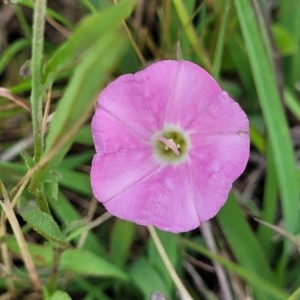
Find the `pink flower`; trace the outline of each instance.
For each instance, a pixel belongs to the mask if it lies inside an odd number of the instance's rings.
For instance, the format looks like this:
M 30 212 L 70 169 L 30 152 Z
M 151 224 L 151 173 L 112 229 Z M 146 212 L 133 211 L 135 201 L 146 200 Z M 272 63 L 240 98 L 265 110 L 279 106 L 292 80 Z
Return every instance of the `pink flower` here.
M 205 70 L 188 61 L 160 61 L 133 75 L 123 75 L 107 86 L 99 96 L 97 109 L 92 122 L 92 130 L 96 151 L 91 168 L 91 183 L 94 195 L 112 215 L 144 225 L 152 224 L 163 230 L 175 232 L 187 231 L 195 228 L 205 221 L 215 216 L 225 202 L 234 180 L 244 171 L 249 155 L 248 119 L 238 104 L 229 97 Z

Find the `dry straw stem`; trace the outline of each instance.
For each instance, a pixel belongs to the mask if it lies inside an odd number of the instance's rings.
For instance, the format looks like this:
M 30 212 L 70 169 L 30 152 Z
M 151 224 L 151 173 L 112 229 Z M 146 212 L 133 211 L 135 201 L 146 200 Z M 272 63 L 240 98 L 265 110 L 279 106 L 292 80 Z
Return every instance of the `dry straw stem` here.
M 225 274 L 224 270 L 221 265 L 221 264 L 215 261 L 213 261 L 214 268 L 219 281 L 220 287 L 225 300 L 232 300 L 233 298 L 230 291 L 230 287 Z M 217 248 L 214 239 L 209 221 L 207 221 L 202 224 L 200 228 L 201 231 L 205 241 L 208 247 L 212 253 L 217 254 Z
M 30 107 L 25 100 L 15 95 L 9 90 L 5 88 L 0 88 L 0 96 L 5 98 L 13 102 L 19 106 L 23 108 L 29 112 L 30 114 L 31 112 L 31 111 Z
M 12 298 L 11 297 L 11 293 L 9 292 L 5 293 L 4 294 L 0 296 L 0 300 L 11 300 Z
M 96 227 L 100 226 L 103 223 L 110 219 L 113 216 L 109 213 L 107 212 L 103 214 L 96 219 L 92 221 L 86 225 L 79 228 L 73 233 L 67 237 L 67 241 L 71 241 L 72 240 L 79 235 L 83 236 L 84 238 L 84 234 Z M 78 243 L 77 248 L 81 248 L 83 246 L 84 240 L 80 240 Z
M 193 264 L 192 264 L 186 260 L 183 263 L 183 265 L 188 274 L 190 275 L 194 283 L 196 289 L 198 290 L 199 294 L 203 296 L 205 298 L 203 299 L 217 300 L 217 297 L 213 295 L 210 292 L 205 283 L 201 277 L 198 272 L 195 268 Z
M 91 222 L 95 213 L 97 206 L 97 200 L 93 197 L 91 201 L 91 206 L 90 204 L 89 209 L 86 218 L 88 222 Z M 83 231 L 79 239 L 77 246 L 77 248 L 82 248 L 86 240 L 89 230 L 84 230 L 86 231 Z
M 3 199 L 1 199 L 0 203 L 9 221 L 20 249 L 25 266 L 28 272 L 30 278 L 33 284 L 34 289 L 37 291 L 41 291 L 42 285 L 31 256 L 28 249 L 27 244 L 15 214 L 11 204 L 8 197 L 6 190 L 2 182 L 0 180 L 0 195 Z
M 300 249 L 300 239 L 297 237 L 293 235 L 281 228 L 277 226 L 271 224 L 262 220 L 255 218 L 254 219 L 254 220 L 268 227 L 276 232 L 282 236 L 289 240 L 299 249 Z
M 1 241 L 1 254 L 2 260 L 6 270 L 5 270 L 8 275 L 12 274 L 11 261 L 9 255 L 7 246 L 4 240 L 2 243 Z M 0 240 L 6 236 L 6 217 L 4 212 L 3 210 L 1 214 L 0 227 Z M 7 284 L 9 293 L 13 293 L 15 289 L 14 286 L 12 278 L 8 277 L 7 280 Z
M 68 38 L 71 34 L 71 32 L 63 26 L 57 22 L 51 17 L 47 15 L 46 14 L 45 18 L 48 23 L 59 32 L 65 37 Z
M 149 224 L 148 229 L 155 245 L 162 259 L 162 260 L 166 267 L 175 285 L 180 293 L 182 299 L 185 300 L 193 300 L 193 299 L 190 295 L 178 276 L 173 266 L 170 261 L 168 256 L 156 232 L 155 228 L 151 225 L 150 226 Z

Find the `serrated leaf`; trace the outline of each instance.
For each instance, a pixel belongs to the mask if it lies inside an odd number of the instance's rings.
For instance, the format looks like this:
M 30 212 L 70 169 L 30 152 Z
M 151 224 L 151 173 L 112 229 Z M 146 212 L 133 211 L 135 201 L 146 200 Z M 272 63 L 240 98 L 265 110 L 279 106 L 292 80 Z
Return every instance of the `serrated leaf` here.
M 29 201 L 24 205 L 19 208 L 19 213 L 28 224 L 35 230 L 40 234 L 50 241 L 57 243 L 63 246 L 67 246 L 65 239 L 58 225 L 51 215 L 40 210 L 37 205 L 34 201 Z

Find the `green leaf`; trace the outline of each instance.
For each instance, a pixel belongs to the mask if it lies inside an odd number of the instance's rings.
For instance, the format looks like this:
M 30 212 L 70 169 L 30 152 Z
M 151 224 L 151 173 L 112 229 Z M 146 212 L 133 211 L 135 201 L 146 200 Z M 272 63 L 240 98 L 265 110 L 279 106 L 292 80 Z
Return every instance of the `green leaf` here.
M 51 300 L 72 300 L 70 296 L 69 297 L 68 293 L 65 292 L 60 290 L 58 290 L 48 299 Z
M 72 78 L 70 83 L 67 88 L 65 93 L 59 103 L 49 129 L 49 133 L 46 140 L 45 156 L 54 146 L 58 144 L 61 139 L 65 138 L 81 118 L 89 113 L 92 109 L 96 93 L 101 89 L 110 71 L 123 51 L 124 42 L 124 38 L 115 32 L 110 32 L 102 38 L 101 38 L 92 50 L 88 53 L 75 70 L 74 76 Z M 72 140 L 68 139 L 65 145 L 52 160 L 52 165 L 57 165 L 69 148 L 72 143 Z
M 35 164 L 33 159 L 27 152 L 23 151 L 22 150 L 21 155 L 22 159 L 24 160 L 25 164 L 28 169 L 33 168 L 34 164 Z
M 45 74 L 46 78 L 51 74 L 52 76 L 68 65 L 81 57 L 106 34 L 115 30 L 122 24 L 122 20 L 128 17 L 132 11 L 135 3 L 135 0 L 123 0 L 117 5 L 109 8 L 84 19 L 79 26 L 65 44 L 60 47 L 53 56 L 45 68 Z M 99 52 L 99 61 L 101 57 Z
M 243 46 L 242 36 L 240 36 L 240 32 L 236 33 L 230 33 L 229 31 L 226 41 L 226 47 L 232 60 L 234 64 L 243 86 L 245 90 L 245 95 L 249 100 L 251 99 L 252 101 L 248 101 L 247 104 L 248 106 L 252 106 L 257 102 L 252 100 L 257 98 L 257 97 L 253 80 L 251 74 L 251 70 L 248 58 L 246 54 L 246 50 Z
M 58 186 L 58 182 L 57 181 L 53 181 L 51 182 L 44 182 L 44 189 L 46 197 L 50 202 L 50 198 L 52 202 L 53 201 L 57 201 L 58 197 L 58 190 L 59 190 Z
M 83 219 L 82 218 L 76 209 L 72 205 L 68 199 L 60 192 L 58 194 L 58 201 L 49 201 L 52 210 L 55 214 L 60 222 L 66 227 L 71 223 L 77 222 Z M 83 246 L 83 248 L 97 254 L 104 256 L 105 254 L 104 248 L 101 243 L 99 239 L 93 232 L 94 231 L 89 231 L 87 237 Z
M 275 43 L 281 55 L 289 55 L 295 53 L 297 50 L 297 46 L 296 42 L 286 29 L 278 24 L 274 24 L 271 29 L 275 40 Z
M 272 224 L 276 221 L 276 218 L 278 206 L 278 197 L 277 180 L 273 155 L 272 151 L 271 151 L 269 143 L 267 143 L 266 152 L 266 171 L 264 192 L 263 205 L 262 212 L 260 218 L 263 220 Z M 260 223 L 257 232 L 257 236 L 268 257 L 272 257 L 275 251 L 274 243 L 272 243 L 272 239 L 274 232 L 269 228 L 261 224 Z
M 275 80 L 273 69 L 269 63 L 271 59 L 267 55 L 257 23 L 255 15 L 251 5 L 251 1 L 247 0 L 234 0 L 235 5 L 246 46 L 248 53 L 250 62 L 259 99 L 268 131 L 270 143 L 274 158 L 275 165 L 279 186 L 283 211 L 285 229 L 292 233 L 296 230 L 298 222 L 299 211 L 293 208 L 298 206 L 299 191 L 296 174 L 295 164 L 295 160 L 288 129 L 287 123 L 281 103 Z
M 286 89 L 285 88 L 284 94 L 284 98 L 286 106 L 287 106 L 292 113 L 296 116 L 299 121 L 300 119 L 300 105 L 299 101 L 296 96 L 292 94 L 290 90 Z
M 217 42 L 215 52 L 213 64 L 212 69 L 212 75 L 218 82 L 220 73 L 222 60 L 224 44 L 225 36 L 225 32 L 227 25 L 228 21 L 228 17 L 230 9 L 230 1 L 226 0 L 222 9 L 225 12 L 222 15 L 219 30 Z
M 148 258 L 149 262 L 161 275 L 168 288 L 168 295 L 172 295 L 174 291 L 174 285 L 169 273 L 162 260 L 152 239 L 150 239 L 148 245 Z M 171 233 L 162 231 L 157 229 L 157 233 L 166 252 L 175 270 L 178 269 L 180 256 L 179 257 L 178 241 L 179 235 Z
M 80 129 L 77 133 L 74 138 L 74 142 L 86 145 L 93 145 L 93 140 L 90 126 L 86 125 L 81 128 Z
M 288 84 L 290 89 L 294 89 L 296 81 L 299 80 L 300 74 L 300 53 L 299 49 L 300 45 L 300 20 L 299 16 L 300 6 L 300 0 L 294 0 L 292 1 L 278 1 L 279 9 L 278 13 L 280 25 L 288 32 L 290 36 L 292 36 L 295 41 L 298 48 L 296 52 L 289 56 L 284 58 L 284 79 Z
M 69 19 L 62 15 L 58 13 L 54 10 L 47 8 L 46 13 L 50 16 L 55 20 L 56 20 L 60 23 L 65 26 L 69 29 L 71 29 L 74 27 L 72 23 L 69 20 Z M 18 3 L 21 3 L 23 5 L 28 7 L 34 9 L 34 2 L 32 2 L 28 0 L 23 0 Z
M 105 259 L 90 252 L 86 250 L 80 249 L 69 249 L 62 253 L 60 264 L 60 270 L 72 272 L 80 275 L 84 275 L 104 277 L 111 277 L 116 278 L 122 280 L 129 280 L 128 275 L 120 269 Z
M 64 236 L 61 231 L 58 225 L 51 215 L 40 210 L 37 205 L 35 201 L 29 201 L 24 206 L 21 202 L 19 209 L 19 213 L 28 224 L 35 230 L 43 236 L 50 241 L 57 243 L 63 246 L 67 246 Z
M 78 289 L 78 290 L 82 291 L 82 290 L 88 293 L 88 297 L 85 297 L 84 300 L 89 300 L 87 299 L 94 300 L 114 300 L 108 296 L 102 291 L 106 288 L 102 288 L 101 286 L 93 284 L 91 281 L 82 277 L 76 277 L 71 280 L 75 283 Z
M 145 257 L 140 256 L 132 265 L 129 271 L 131 276 L 132 276 L 133 280 L 143 293 L 144 297 L 143 299 L 148 300 L 151 293 L 158 290 L 162 292 L 166 295 L 171 296 L 168 288 L 166 283 L 163 279 L 162 275 L 155 269 Z
M 22 40 L 18 40 L 9 46 L 4 53 L 1 54 L 0 65 L 0 74 L 2 74 L 2 73 L 5 68 L 9 63 L 16 55 L 19 51 L 25 48 L 29 48 L 30 46 L 30 41 L 27 39 L 20 39 Z
M 131 222 L 124 221 L 116 218 L 111 235 L 111 257 L 114 263 L 120 268 L 124 269 L 127 259 L 128 261 L 130 246 L 133 241 L 135 230 L 135 224 Z
M 73 191 L 81 193 L 88 196 L 92 196 L 92 192 L 90 182 L 90 178 L 89 174 L 77 172 L 77 171 L 70 170 L 61 168 L 56 168 L 56 169 L 62 176 L 62 177 L 59 182 L 60 185 L 69 189 Z
M 27 242 L 28 249 L 36 266 L 41 267 L 50 267 L 53 263 L 53 259 L 54 255 L 53 248 L 48 244 L 42 246 L 34 244 Z M 18 244 L 14 236 L 11 236 L 4 240 L 10 252 L 14 253 L 14 255 L 18 255 L 20 257 L 22 255 Z
M 69 155 L 63 159 L 63 160 L 60 164 L 60 168 L 65 169 L 73 169 L 77 168 L 83 164 L 90 164 L 92 158 L 95 153 L 95 151 L 93 150 L 89 150 L 81 153 L 77 153 L 73 155 Z
M 185 3 L 181 0 L 173 0 L 172 2 L 182 25 L 184 31 L 187 37 L 197 56 L 199 61 L 203 64 L 204 68 L 208 70 L 209 72 L 211 69 L 211 64 L 208 56 L 204 49 L 202 48 L 201 43 L 199 43 L 197 35 L 194 27 L 192 22 L 189 21 L 192 19 L 187 10 L 187 5 L 191 3 L 190 1 L 186 1 Z

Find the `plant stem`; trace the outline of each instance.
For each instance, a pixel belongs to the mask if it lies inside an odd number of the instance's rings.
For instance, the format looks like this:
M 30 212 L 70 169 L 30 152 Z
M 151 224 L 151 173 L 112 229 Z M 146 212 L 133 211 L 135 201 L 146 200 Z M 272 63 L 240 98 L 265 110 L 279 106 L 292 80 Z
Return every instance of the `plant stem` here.
M 43 50 L 44 42 L 45 15 L 46 11 L 46 0 L 36 0 L 35 4 L 33 26 L 32 53 L 31 68 L 32 66 L 32 84 L 31 97 L 32 119 L 33 128 L 34 148 L 34 162 L 37 164 L 40 160 L 43 154 L 44 147 L 43 124 L 43 100 L 42 71 Z M 32 176 L 31 187 L 31 191 L 34 195 L 41 210 L 50 214 L 50 212 L 43 188 L 43 183 L 40 177 L 41 172 L 37 172 Z
M 178 276 L 162 244 L 157 234 L 155 229 L 152 225 L 148 225 L 148 229 L 155 245 L 162 260 L 166 267 L 169 274 L 177 288 L 180 293 L 182 299 L 187 300 L 193 300 L 193 299 L 190 295 Z
M 34 159 L 36 163 L 40 160 L 43 153 L 44 141 L 43 142 L 42 125 L 43 118 L 42 105 L 42 82 L 41 80 L 42 70 L 43 48 L 44 40 L 45 14 L 46 10 L 46 0 L 36 0 L 35 4 L 33 26 L 32 53 L 31 68 L 32 66 L 32 87 L 31 96 L 32 118 L 33 127 L 34 143 Z

